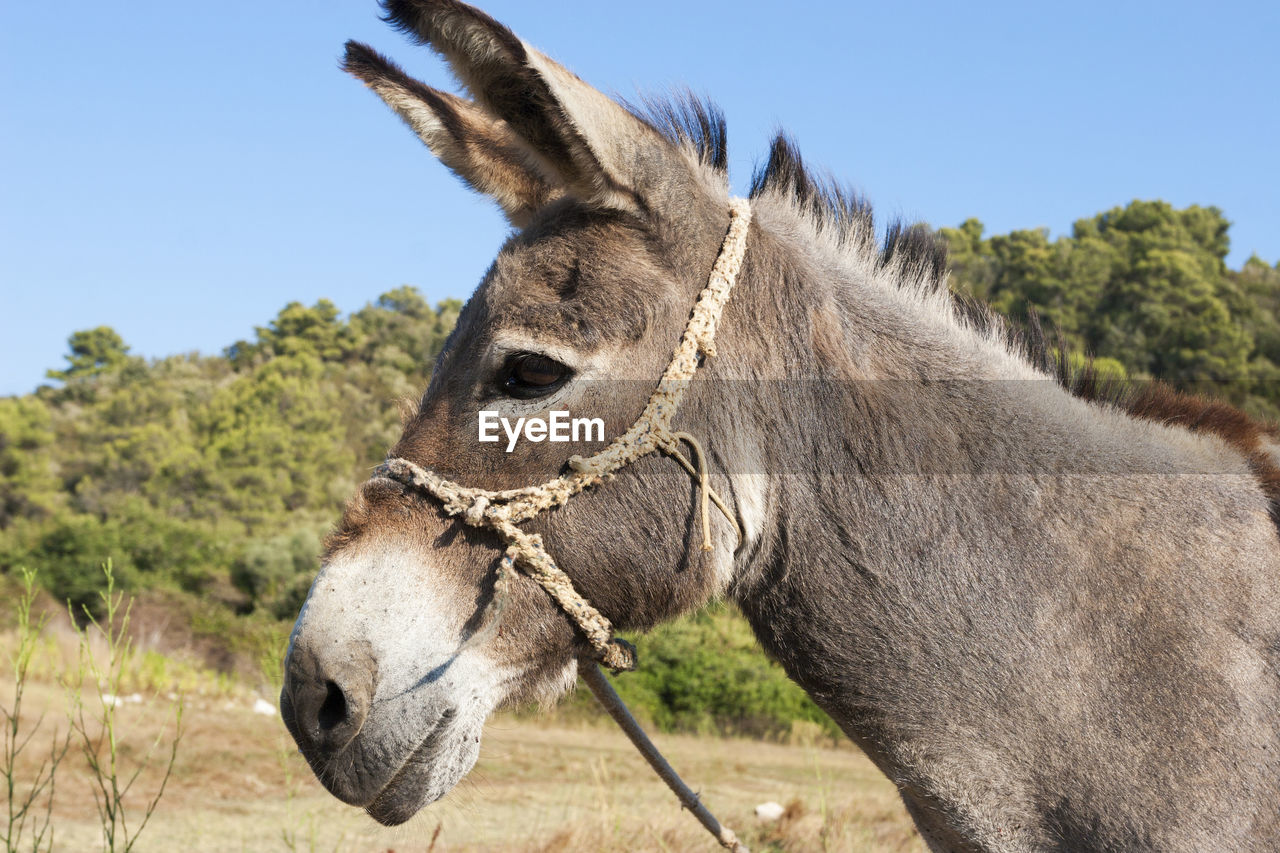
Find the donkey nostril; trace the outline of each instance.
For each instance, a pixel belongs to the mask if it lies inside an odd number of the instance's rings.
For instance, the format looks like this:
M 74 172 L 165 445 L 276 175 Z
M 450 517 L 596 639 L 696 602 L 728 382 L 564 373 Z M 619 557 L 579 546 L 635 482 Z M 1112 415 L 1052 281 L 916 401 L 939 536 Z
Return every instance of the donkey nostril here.
M 344 723 L 348 717 L 348 708 L 346 698 L 340 687 L 334 681 L 326 681 L 326 697 L 319 708 L 317 720 L 321 731 L 329 731 Z
M 286 663 L 286 681 L 282 694 L 281 710 L 286 724 L 310 761 L 325 761 L 347 747 L 359 734 L 370 711 L 373 696 L 377 686 L 377 665 L 371 654 L 358 645 L 332 653 L 333 661 L 322 660 L 305 642 L 294 646 Z

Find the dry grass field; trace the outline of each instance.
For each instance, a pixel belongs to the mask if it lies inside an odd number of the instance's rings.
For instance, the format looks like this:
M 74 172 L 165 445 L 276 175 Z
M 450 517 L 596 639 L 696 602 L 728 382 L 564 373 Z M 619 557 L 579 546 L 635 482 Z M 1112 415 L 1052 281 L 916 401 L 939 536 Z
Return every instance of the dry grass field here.
M 169 787 L 135 851 L 473 851 L 673 851 L 718 849 L 643 763 L 622 734 L 602 719 L 598 724 L 499 716 L 490 722 L 478 766 L 458 789 L 404 826 L 388 830 L 324 792 L 295 751 L 277 716 L 254 713 L 254 694 L 241 685 L 223 682 L 187 693 L 183 735 Z M 898 851 L 923 849 L 891 785 L 852 747 L 821 743 L 788 745 L 690 736 L 658 736 L 657 743 L 718 816 L 735 829 L 754 851 Z M 55 850 L 86 851 L 101 849 L 101 835 L 86 763 L 73 749 L 58 772 L 54 812 Z M 122 756 L 131 763 L 163 732 L 172 735 L 174 703 L 165 695 L 151 693 L 117 707 Z M 31 772 L 54 724 L 65 730 L 66 690 L 54 681 L 54 666 L 34 666 L 23 709 L 24 726 L 45 713 L 44 724 L 19 768 L 18 778 Z M 145 771 L 124 805 L 138 815 L 159 782 L 160 771 Z M 772 800 L 788 807 L 782 820 L 764 825 L 752 813 L 757 804 Z M 0 703 L 12 707 L 12 669 L 6 662 L 0 682 Z

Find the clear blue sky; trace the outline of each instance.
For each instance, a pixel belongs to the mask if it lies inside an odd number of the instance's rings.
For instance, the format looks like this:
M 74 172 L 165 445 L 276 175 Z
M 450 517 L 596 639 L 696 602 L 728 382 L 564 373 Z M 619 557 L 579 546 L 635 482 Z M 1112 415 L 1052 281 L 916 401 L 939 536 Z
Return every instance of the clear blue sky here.
M 469 295 L 505 236 L 505 225 L 486 202 L 466 192 L 375 97 L 336 69 L 342 43 L 352 37 L 373 43 L 431 84 L 450 83 L 442 64 L 380 23 L 374 1 L 164 3 L 137 0 L 127 3 L 4 3 L 0 15 L 0 394 L 28 392 L 61 360 L 70 332 L 111 324 L 139 354 L 214 353 L 268 321 L 287 301 L 328 298 L 348 312 L 403 282 L 417 285 L 432 299 Z M 993 232 L 1041 225 L 1060 235 L 1077 219 L 1139 197 L 1220 206 L 1232 221 L 1233 267 L 1255 252 L 1272 264 L 1280 254 L 1280 2 L 1055 3 L 654 1 L 641 3 L 491 1 L 481 7 L 602 89 L 628 96 L 685 84 L 718 100 L 729 118 L 733 184 L 743 190 L 775 127 L 788 128 L 809 162 L 823 165 L 867 194 L 879 212 L 948 226 L 975 215 Z

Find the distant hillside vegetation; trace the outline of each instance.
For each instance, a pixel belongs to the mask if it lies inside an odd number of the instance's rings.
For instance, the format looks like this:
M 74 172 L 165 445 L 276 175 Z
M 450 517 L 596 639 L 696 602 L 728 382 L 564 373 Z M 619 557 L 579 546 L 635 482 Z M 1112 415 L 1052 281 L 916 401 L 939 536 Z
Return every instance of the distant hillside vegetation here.
M 983 225 L 975 219 L 940 231 L 950 250 L 953 289 L 978 297 L 1016 321 L 1034 307 L 1047 329 L 1059 329 L 1074 352 L 1094 355 L 1110 371 L 1135 379 L 1159 378 L 1186 390 L 1215 394 L 1264 419 L 1280 419 L 1280 318 L 1280 263 L 1273 267 L 1254 256 L 1239 271 L 1226 268 L 1229 222 L 1217 208 L 1192 206 L 1180 211 L 1161 201 L 1137 201 L 1076 222 L 1071 234 L 1050 242 L 1045 229 L 1022 230 L 983 239 Z

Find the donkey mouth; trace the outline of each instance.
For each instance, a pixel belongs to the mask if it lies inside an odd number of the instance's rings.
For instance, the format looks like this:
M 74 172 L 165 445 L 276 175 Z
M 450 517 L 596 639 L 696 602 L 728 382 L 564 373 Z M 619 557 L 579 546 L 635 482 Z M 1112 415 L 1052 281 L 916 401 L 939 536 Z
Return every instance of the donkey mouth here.
M 480 738 L 475 728 L 457 720 L 457 710 L 450 709 L 444 712 L 432 728 L 381 790 L 365 808 L 370 816 L 383 825 L 392 826 L 404 823 L 421 809 L 439 799 L 451 790 L 473 766 L 478 755 Z

